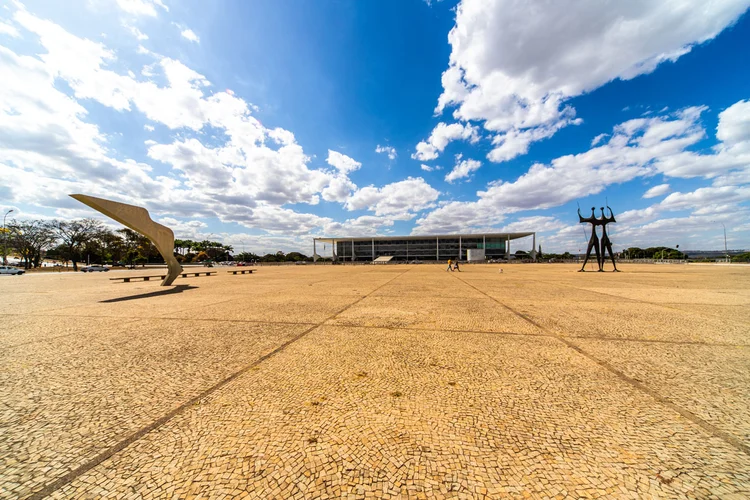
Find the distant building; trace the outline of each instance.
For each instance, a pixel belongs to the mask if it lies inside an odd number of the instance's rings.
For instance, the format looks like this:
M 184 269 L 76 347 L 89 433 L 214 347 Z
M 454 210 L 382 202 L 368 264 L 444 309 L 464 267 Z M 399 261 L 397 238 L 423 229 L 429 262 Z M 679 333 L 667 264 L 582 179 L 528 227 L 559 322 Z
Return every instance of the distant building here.
M 452 235 L 415 236 L 342 237 L 313 239 L 313 250 L 314 258 L 331 256 L 334 261 L 373 261 L 380 257 L 391 257 L 391 260 L 402 261 L 410 261 L 414 260 L 425 261 L 467 260 L 468 249 L 483 249 L 486 259 L 512 259 L 511 241 L 522 238 L 532 237 L 530 244 L 524 246 L 529 249 L 529 256 L 534 260 L 536 256 L 535 245 L 535 232 L 517 233 L 456 234 Z M 333 255 L 327 252 L 327 248 L 319 254 L 321 244 L 327 247 L 329 244 Z

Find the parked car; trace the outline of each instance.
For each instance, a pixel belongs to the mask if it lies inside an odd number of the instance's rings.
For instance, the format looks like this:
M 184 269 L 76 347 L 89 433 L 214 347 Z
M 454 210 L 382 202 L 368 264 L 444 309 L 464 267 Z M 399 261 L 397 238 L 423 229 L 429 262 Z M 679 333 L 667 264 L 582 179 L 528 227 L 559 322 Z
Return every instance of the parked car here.
M 109 268 L 105 266 L 101 265 L 89 265 L 91 266 L 86 266 L 79 268 L 83 272 L 105 272 L 109 271 Z
M 13 275 L 19 275 L 24 274 L 25 270 L 9 266 L 0 266 L 0 274 Z

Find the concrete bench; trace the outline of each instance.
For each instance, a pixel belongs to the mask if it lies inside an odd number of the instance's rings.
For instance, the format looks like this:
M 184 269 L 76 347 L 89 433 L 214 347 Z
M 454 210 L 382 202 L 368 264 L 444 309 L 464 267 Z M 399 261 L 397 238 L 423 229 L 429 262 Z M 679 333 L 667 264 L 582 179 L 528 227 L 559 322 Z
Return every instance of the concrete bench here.
M 148 281 L 152 278 L 159 278 L 163 280 L 167 275 L 151 275 L 149 276 L 136 276 L 122 277 L 108 278 L 112 281 L 122 281 L 126 283 L 132 280 Z
M 233 269 L 226 272 L 233 274 L 233 275 L 242 274 L 252 274 L 257 269 Z
M 198 277 L 202 275 L 208 276 L 212 276 L 218 273 L 216 271 L 188 272 L 184 272 L 184 271 L 179 275 L 183 278 L 187 278 L 190 274 L 190 276 Z
M 127 283 L 133 280 L 148 281 L 152 278 L 159 278 L 163 280 L 166 276 L 166 274 L 161 275 L 135 276 L 121 277 L 109 278 L 110 280 L 115 281 L 121 281 Z M 208 271 L 194 272 L 184 272 L 180 274 L 180 277 L 185 278 L 189 276 L 198 277 L 203 275 L 210 276 L 218 273 L 215 271 Z

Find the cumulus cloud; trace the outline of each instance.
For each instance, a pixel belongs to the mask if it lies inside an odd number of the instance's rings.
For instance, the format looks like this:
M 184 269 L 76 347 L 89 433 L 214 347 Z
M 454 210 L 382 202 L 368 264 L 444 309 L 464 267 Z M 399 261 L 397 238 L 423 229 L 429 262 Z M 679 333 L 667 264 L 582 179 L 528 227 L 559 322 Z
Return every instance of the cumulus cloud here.
M 531 216 L 527 217 L 521 217 L 511 223 L 504 225 L 501 229 L 502 232 L 534 232 L 541 233 L 560 230 L 558 229 L 565 227 L 565 224 L 553 216 Z
M 327 163 L 337 169 L 341 174 L 347 174 L 357 170 L 361 167 L 361 163 L 347 156 L 332 150 L 328 150 Z
M 181 31 L 181 36 L 186 39 L 190 41 L 195 43 L 199 43 L 200 42 L 200 38 L 196 35 L 194 31 L 191 29 L 186 28 Z
M 722 142 L 724 147 L 737 152 L 750 153 L 750 145 L 748 142 L 750 139 L 750 100 L 743 100 L 734 104 L 719 114 L 719 123 L 717 127 L 717 138 Z M 738 146 L 741 150 L 735 150 Z
M 448 107 L 454 107 L 454 118 L 464 121 L 483 121 L 485 129 L 497 133 L 498 148 L 488 156 L 491 161 L 504 161 L 527 151 L 529 143 L 549 137 L 562 127 L 577 123 L 574 109 L 566 102 L 571 98 L 593 90 L 615 79 L 627 80 L 652 71 L 664 61 L 674 61 L 691 50 L 693 46 L 711 39 L 738 19 L 748 6 L 747 0 L 731 0 L 706 4 L 699 0 L 669 0 L 661 2 L 603 2 L 592 0 L 569 3 L 553 3 L 537 1 L 518 2 L 511 0 L 462 0 L 457 9 L 456 22 L 448 37 L 452 49 L 449 66 L 442 76 L 443 90 L 435 110 L 439 115 Z
M 456 140 L 467 140 L 475 144 L 479 139 L 478 128 L 469 124 L 453 123 L 449 125 L 440 122 L 433 130 L 427 141 L 423 141 L 417 144 L 415 153 L 411 155 L 412 158 L 422 161 L 427 161 L 435 159 L 439 156 L 450 142 Z
M 747 191 L 743 185 L 750 183 L 750 159 L 747 155 L 750 143 L 750 132 L 746 128 L 745 101 L 740 101 L 721 113 L 717 133 L 728 141 L 717 144 L 712 152 L 700 154 L 687 150 L 707 137 L 699 119 L 706 107 L 691 107 L 666 115 L 628 120 L 614 127 L 608 141 L 581 153 L 554 158 L 549 164 L 537 163 L 514 181 L 497 181 L 489 183 L 486 189 L 478 192 L 476 201 L 447 203 L 418 219 L 415 233 L 422 234 L 488 227 L 488 221 L 495 225 L 508 214 L 525 210 L 552 208 L 583 197 L 599 193 L 608 186 L 658 174 L 678 178 L 701 177 L 714 180 L 712 188 L 701 188 L 689 196 L 674 192 L 659 205 L 658 210 L 692 210 L 697 214 L 716 209 L 721 204 L 714 199 L 722 198 L 733 205 L 744 202 Z M 666 194 L 668 186 L 654 190 Z
M 649 189 L 643 194 L 642 198 L 648 199 L 661 196 L 668 193 L 670 189 L 670 184 L 660 184 Z
M 442 167 L 438 166 L 430 166 L 425 164 L 421 164 L 421 166 L 420 166 L 423 171 L 430 172 L 435 171 L 442 170 Z
M 374 212 L 376 216 L 391 216 L 398 219 L 409 219 L 413 217 L 413 213 L 433 206 L 440 193 L 432 187 L 420 177 L 416 178 L 409 177 L 405 180 L 385 185 L 380 188 L 369 186 L 359 189 L 346 201 L 345 206 L 349 211 L 366 209 Z
M 451 183 L 459 179 L 466 178 L 481 167 L 481 162 L 471 159 L 461 160 L 461 155 L 457 155 L 457 162 L 453 169 L 445 177 L 445 181 Z
M 215 91 L 205 77 L 178 60 L 147 52 L 155 60 L 138 75 L 126 68 L 126 62 L 104 44 L 73 35 L 55 23 L 39 18 L 18 5 L 12 18 L 41 49 L 35 48 L 36 55 L 22 55 L 0 46 L 0 70 L 4 76 L 0 85 L 0 192 L 4 199 L 55 209 L 59 214 L 80 216 L 78 204 L 66 195 L 73 192 L 83 192 L 145 206 L 156 215 L 178 221 L 175 225 L 187 231 L 191 226 L 179 221 L 213 218 L 275 233 L 285 232 L 293 237 L 322 231 L 364 228 L 386 228 L 399 218 L 412 217 L 415 211 L 430 207 L 439 194 L 421 179 L 409 179 L 381 187 L 369 186 L 375 192 L 361 208 L 375 212 L 340 224 L 327 217 L 297 211 L 284 205 L 305 203 L 313 205 L 323 200 L 345 204 L 350 210 L 362 203 L 363 194 L 347 176 L 362 164 L 336 151 L 329 151 L 327 162 L 332 168 L 315 168 L 292 132 L 279 127 L 266 129 L 252 114 L 255 107 L 231 91 Z M 150 139 L 144 143 L 151 165 L 120 157 L 109 145 L 109 137 L 90 121 L 87 110 L 78 101 L 88 99 L 116 112 L 127 112 L 173 131 L 174 136 L 163 144 Z M 147 14 L 148 6 L 160 6 L 159 2 L 122 2 L 128 8 Z M 154 125 L 143 123 L 144 130 L 154 131 Z M 166 169 L 169 175 L 157 174 Z
M 389 146 L 385 146 L 377 145 L 377 146 L 374 152 L 387 154 L 389 160 L 395 160 L 397 156 L 397 152 L 395 148 Z

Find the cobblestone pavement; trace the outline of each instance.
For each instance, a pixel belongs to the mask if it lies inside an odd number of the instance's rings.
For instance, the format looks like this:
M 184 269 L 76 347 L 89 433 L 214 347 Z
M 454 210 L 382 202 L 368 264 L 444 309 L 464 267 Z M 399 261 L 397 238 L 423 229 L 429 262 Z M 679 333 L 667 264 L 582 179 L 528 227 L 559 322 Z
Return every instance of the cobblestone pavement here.
M 750 268 L 702 266 L 623 266 L 623 274 L 579 273 L 567 265 L 512 265 L 463 266 L 461 273 L 446 273 L 441 265 L 261 267 L 257 274 L 179 279 L 177 287 L 161 288 L 155 283 L 112 284 L 106 275 L 34 275 L 6 278 L 1 283 L 8 305 L 0 316 L 0 498 L 178 498 L 598 498 L 748 498 L 750 488 Z

